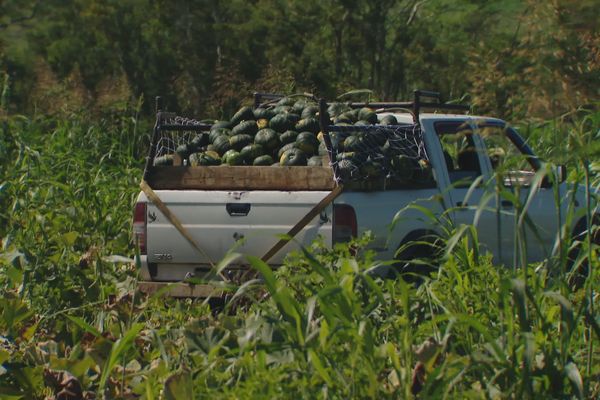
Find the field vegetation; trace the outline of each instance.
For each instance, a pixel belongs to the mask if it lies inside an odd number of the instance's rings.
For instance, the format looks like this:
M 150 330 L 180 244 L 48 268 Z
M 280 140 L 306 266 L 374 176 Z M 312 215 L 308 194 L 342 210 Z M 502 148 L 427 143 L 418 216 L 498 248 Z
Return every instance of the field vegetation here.
M 330 97 L 353 87 L 368 88 L 373 99 L 406 99 L 413 88 L 438 89 L 449 99 L 470 100 L 478 111 L 520 121 L 519 129 L 543 159 L 567 165 L 569 182 L 589 186 L 591 199 L 600 184 L 600 138 L 598 32 L 594 17 L 597 1 L 525 1 L 485 2 L 460 0 L 357 2 L 352 6 L 340 1 L 176 2 L 132 0 L 122 1 L 0 1 L 0 376 L 0 399 L 365 398 L 446 398 L 451 399 L 600 398 L 600 258 L 589 234 L 574 242 L 566 230 L 557 240 L 555 255 L 542 263 L 496 266 L 481 247 L 473 226 L 453 226 L 446 217 L 439 221 L 446 231 L 435 273 L 417 282 L 376 279 L 370 272 L 384 262 L 367 250 L 369 234 L 332 249 L 317 241 L 289 258 L 276 272 L 257 259 L 231 252 L 220 265 L 242 258 L 263 278 L 221 288 L 229 298 L 217 311 L 208 301 L 142 295 L 134 289 L 139 278 L 135 245 L 131 239 L 131 219 L 153 122 L 151 97 L 163 93 L 172 108 L 195 117 L 221 117 L 248 99 L 250 90 L 307 91 Z M 568 254 L 573 245 L 580 248 L 572 269 Z M 526 222 L 527 204 L 522 204 L 515 219 Z M 523 248 L 523 234 L 514 247 Z M 304 41 L 307 30 L 315 37 Z
M 576 289 L 560 255 L 541 264 L 503 267 L 492 266 L 488 255 L 479 252 L 474 229 L 448 226 L 445 254 L 437 272 L 417 286 L 400 280 L 377 281 L 368 272 L 379 264 L 364 248 L 370 237 L 358 238 L 353 247 L 360 249 L 354 257 L 344 245 L 331 250 L 319 242 L 290 257 L 284 267 L 275 272 L 256 258 L 246 260 L 265 280 L 253 280 L 240 287 L 227 287 L 231 299 L 220 313 L 211 312 L 206 301 L 165 299 L 159 296 L 145 297 L 134 291 L 138 277 L 130 235 L 131 212 L 141 173 L 143 155 L 149 127 L 126 114 L 92 122 L 82 114 L 63 119 L 15 116 L 3 120 L 1 204 L 2 230 L 0 344 L 0 391 L 2 398 L 42 398 L 60 393 L 68 398 L 105 398 L 268 397 L 371 397 L 410 398 L 414 393 L 425 398 L 597 397 L 600 393 L 600 332 L 596 289 L 599 281 L 597 252 L 584 239 L 582 257 L 590 255 L 589 273 Z M 576 125 L 531 127 L 530 136 L 549 139 L 539 147 L 548 152 L 553 129 L 567 129 L 574 151 L 582 152 L 593 131 L 583 130 L 597 124 L 590 115 Z M 595 175 L 584 157 L 569 164 L 574 180 L 595 182 Z

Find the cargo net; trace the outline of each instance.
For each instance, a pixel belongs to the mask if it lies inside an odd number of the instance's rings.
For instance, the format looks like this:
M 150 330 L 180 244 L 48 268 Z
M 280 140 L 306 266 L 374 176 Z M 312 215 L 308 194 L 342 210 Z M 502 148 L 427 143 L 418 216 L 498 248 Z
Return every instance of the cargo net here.
M 210 128 L 210 126 L 201 121 L 179 116 L 171 116 L 162 119 L 160 134 L 156 143 L 156 149 L 154 161 L 154 165 L 172 165 L 174 155 L 181 153 L 181 149 L 186 148 L 192 143 L 198 143 L 204 140 L 206 133 Z M 189 126 L 189 130 L 184 129 Z
M 434 183 L 433 174 L 428 155 L 425 148 L 420 127 L 416 125 L 392 125 L 386 126 L 380 125 L 360 126 L 330 126 L 330 135 L 332 142 L 331 156 L 333 160 L 332 166 L 335 172 L 335 178 L 338 183 L 361 185 L 368 184 L 382 185 L 390 187 L 421 186 L 429 187 Z

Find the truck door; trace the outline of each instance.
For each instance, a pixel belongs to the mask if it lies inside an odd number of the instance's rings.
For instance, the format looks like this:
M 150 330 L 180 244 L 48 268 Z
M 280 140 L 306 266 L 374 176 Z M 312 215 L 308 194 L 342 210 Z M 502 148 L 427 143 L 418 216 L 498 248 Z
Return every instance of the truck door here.
M 446 193 L 445 197 L 451 203 L 446 206 L 452 209 L 451 214 L 455 227 L 464 224 L 473 224 L 477 226 L 479 244 L 493 254 L 495 262 L 501 261 L 499 220 L 496 210 L 496 200 L 493 191 L 489 191 L 490 184 L 486 177 L 488 173 L 484 143 L 478 135 L 474 134 L 469 121 L 459 120 L 437 120 L 423 121 L 427 129 L 435 132 L 438 138 L 446 168 L 438 168 L 440 183 L 445 181 L 445 185 L 439 185 Z
M 558 208 L 555 203 L 553 189 L 550 185 L 543 185 L 532 191 L 532 185 L 536 169 L 542 166 L 523 140 L 513 128 L 498 124 L 478 128 L 479 135 L 484 141 L 487 148 L 487 156 L 485 160 L 491 173 L 490 179 L 498 184 L 501 200 L 501 243 L 504 262 L 510 265 L 518 263 L 516 256 L 525 251 L 525 255 L 528 262 L 540 261 L 551 255 L 552 249 L 559 226 L 559 219 Z M 532 200 L 527 209 L 527 219 L 523 219 L 523 223 L 517 233 L 517 229 L 519 217 L 518 209 L 526 204 L 530 192 L 533 196 Z M 515 241 L 518 235 L 519 247 Z M 516 205 L 513 199 L 518 199 Z M 526 247 L 519 244 L 525 243 Z M 567 211 L 563 209 L 563 215 Z

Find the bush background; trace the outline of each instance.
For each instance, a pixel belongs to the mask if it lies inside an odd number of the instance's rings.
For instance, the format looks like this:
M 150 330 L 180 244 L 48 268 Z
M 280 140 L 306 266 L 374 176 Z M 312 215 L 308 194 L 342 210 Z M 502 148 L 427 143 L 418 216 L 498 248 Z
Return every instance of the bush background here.
M 101 1 L 91 0 L 7 0 L 0 3 L 0 72 L 10 83 L 10 93 L 4 93 L 4 106 L 12 111 L 43 114 L 78 108 L 101 110 L 144 98 L 143 111 L 151 113 L 155 95 L 166 96 L 170 109 L 195 115 L 228 114 L 254 90 L 291 92 L 306 91 L 330 98 L 353 88 L 371 89 L 378 100 L 408 100 L 414 88 L 442 91 L 446 99 L 463 99 L 474 103 L 478 112 L 498 115 L 540 118 L 553 117 L 598 100 L 600 88 L 598 0 L 518 0 L 492 1 L 470 0 L 409 0 L 355 1 L 333 0 L 176 1 L 148 0 Z

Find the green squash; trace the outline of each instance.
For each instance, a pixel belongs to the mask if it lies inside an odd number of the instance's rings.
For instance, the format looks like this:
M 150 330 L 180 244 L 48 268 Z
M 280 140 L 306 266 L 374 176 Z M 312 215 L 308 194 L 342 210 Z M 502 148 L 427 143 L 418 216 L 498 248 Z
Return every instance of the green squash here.
M 362 135 L 356 134 L 346 137 L 343 143 L 343 147 L 344 151 L 351 152 L 359 151 L 360 150 L 364 150 L 364 146 L 363 139 Z
M 246 163 L 250 163 L 255 159 L 265 154 L 265 149 L 259 144 L 250 144 L 241 149 L 240 153 Z
M 359 117 L 360 109 L 356 109 L 358 108 L 350 110 L 346 113 L 354 122 L 358 121 L 360 119 Z
M 349 117 L 343 114 L 339 116 L 334 119 L 334 124 L 337 125 L 348 124 L 352 124 L 353 122 Z
M 318 112 L 319 112 L 319 107 L 315 105 L 308 105 L 302 110 L 301 114 L 301 118 L 304 119 L 314 117 L 316 117 Z
M 262 108 L 259 107 L 254 110 L 254 116 L 257 121 L 261 119 L 265 119 L 270 120 L 275 114 L 275 113 L 272 109 Z
M 290 143 L 295 142 L 296 139 L 299 133 L 296 131 L 292 130 L 288 130 L 281 134 L 280 139 L 281 144 L 284 145 Z
M 310 166 L 318 167 L 323 166 L 323 157 L 321 156 L 316 155 L 309 158 L 307 162 L 307 165 Z
M 194 153 L 189 156 L 190 165 L 195 167 L 196 166 L 216 166 L 221 164 L 221 160 L 219 156 L 216 152 L 212 151 L 205 151 L 207 152 Z
M 400 150 L 399 144 L 398 144 L 396 139 L 392 138 L 389 138 L 381 148 L 384 155 L 389 156 L 397 155 Z
M 246 107 L 241 107 L 234 115 L 231 119 L 231 126 L 235 126 L 239 124 L 240 122 L 249 120 L 253 120 L 255 119 L 253 110 L 249 107 L 245 106 Z
M 281 133 L 294 128 L 296 122 L 290 116 L 292 115 L 289 113 L 281 113 L 274 116 L 269 122 L 269 127 L 277 132 Z
M 237 134 L 239 135 L 232 136 L 229 140 L 230 148 L 235 150 L 239 152 L 241 149 L 250 144 L 253 142 L 253 137 L 247 134 Z
M 210 143 L 214 143 L 217 138 L 217 137 L 225 135 L 226 136 L 230 136 L 231 132 L 231 130 L 226 128 L 218 128 L 211 130 L 209 134 L 209 141 Z
M 391 133 L 391 131 L 380 129 L 372 130 L 366 133 L 362 138 L 364 143 L 365 143 L 370 147 L 379 147 L 385 145 L 388 137 Z
M 205 156 L 210 158 L 215 159 L 220 161 L 220 157 L 218 153 L 216 151 L 212 150 L 206 150 L 204 153 Z
M 374 111 L 374 110 L 368 107 L 364 107 L 359 110 L 358 115 L 358 120 L 362 120 L 366 121 L 370 124 L 376 124 L 378 121 L 377 115 Z
M 337 124 L 338 123 L 337 121 L 351 124 L 355 123 L 358 119 L 357 118 L 357 113 L 356 113 L 352 111 L 347 111 L 342 114 L 338 115 L 334 120 Z
M 337 154 L 337 161 L 347 160 L 351 160 L 355 165 L 359 165 L 363 163 L 367 160 L 368 156 L 364 152 L 360 151 L 356 152 L 341 152 Z
M 280 162 L 281 166 L 305 166 L 307 162 L 307 158 L 305 153 L 299 149 L 293 148 L 287 150 L 281 155 Z
M 361 164 L 359 170 L 361 176 L 369 178 L 373 178 L 380 177 L 382 174 L 384 169 L 381 163 L 369 160 Z
M 317 153 L 319 145 L 319 142 L 317 138 L 313 133 L 309 132 L 301 132 L 297 137 L 295 143 L 295 147 L 301 150 L 308 155 L 313 155 Z
M 253 163 L 251 163 L 255 166 L 268 166 L 273 165 L 274 162 L 272 157 L 269 155 L 263 155 L 254 159 Z
M 222 157 L 222 162 L 229 165 L 233 166 L 237 166 L 245 164 L 244 163 L 244 159 L 240 153 L 238 151 L 231 149 L 226 152 Z
M 294 125 L 295 125 L 301 120 L 300 115 L 295 113 L 289 112 L 288 115 L 288 119 L 291 120 Z
M 330 103 L 327 109 L 327 111 L 330 117 L 334 118 L 348 111 L 350 111 L 350 107 L 347 104 L 339 102 L 333 102 L 335 103 Z
M 189 145 L 187 144 L 182 144 L 178 146 L 177 147 L 175 152 L 180 156 L 182 160 L 187 158 L 190 154 L 192 152 Z
M 415 166 L 416 162 L 409 157 L 401 154 L 397 154 L 390 158 L 390 169 L 393 175 L 398 178 L 402 180 L 410 180 L 413 178 L 415 171 Z
M 278 159 L 280 159 L 283 153 L 288 150 L 291 149 L 296 148 L 295 145 L 297 143 L 293 142 L 291 143 L 289 143 L 281 147 L 278 151 L 277 155 Z
M 202 134 L 199 134 L 193 138 L 189 145 L 190 151 L 191 153 L 198 152 L 205 146 L 209 144 L 210 143 L 209 138 L 209 134 L 205 133 L 200 133 Z
M 269 151 L 272 151 L 280 146 L 280 139 L 278 134 L 272 129 L 267 128 L 259 131 L 254 138 L 254 142 L 262 146 Z
M 248 121 L 243 121 L 236 125 L 231 131 L 231 136 L 233 136 L 243 134 L 253 136 L 257 133 L 258 129 L 258 125 L 257 125 L 256 121 L 252 120 Z
M 304 108 L 308 106 L 309 102 L 305 99 L 301 99 L 299 100 L 298 100 L 292 105 L 291 112 L 296 114 L 300 114 L 303 112 Z
M 274 116 L 278 114 L 285 113 L 289 113 L 291 110 L 291 106 L 287 106 L 283 105 L 281 106 L 277 106 L 272 109 L 272 110 L 275 115 L 272 116 Z
M 315 134 L 319 132 L 320 131 L 320 127 L 319 122 L 316 118 L 312 117 L 307 118 L 299 120 L 295 126 L 295 130 L 300 131 L 306 131 L 311 132 Z
M 217 137 L 213 143 L 212 143 L 214 147 L 216 152 L 221 155 L 231 149 L 230 139 L 228 136 L 222 135 L 218 137 Z
M 395 116 L 390 114 L 383 116 L 380 121 L 380 124 L 383 125 L 389 126 L 390 125 L 396 125 L 399 123 L 398 122 Z

